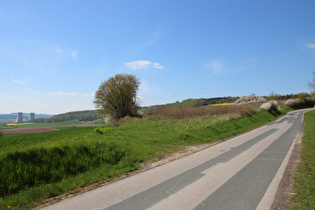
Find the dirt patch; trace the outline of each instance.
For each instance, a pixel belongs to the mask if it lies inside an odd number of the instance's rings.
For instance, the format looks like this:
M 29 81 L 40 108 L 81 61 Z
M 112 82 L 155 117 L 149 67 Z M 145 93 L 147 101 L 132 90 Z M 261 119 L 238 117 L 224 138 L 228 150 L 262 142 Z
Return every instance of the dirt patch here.
M 7 134 L 24 133 L 40 133 L 53 131 L 57 131 L 59 129 L 55 129 L 50 127 L 35 127 L 33 128 L 16 128 L 4 130 L 2 130 L 3 134 Z

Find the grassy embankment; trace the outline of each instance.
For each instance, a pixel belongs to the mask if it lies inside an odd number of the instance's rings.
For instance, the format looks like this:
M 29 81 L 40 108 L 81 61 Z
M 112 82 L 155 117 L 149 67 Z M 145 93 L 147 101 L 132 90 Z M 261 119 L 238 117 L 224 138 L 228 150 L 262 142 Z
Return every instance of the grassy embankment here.
M 44 199 L 75 190 L 95 183 L 97 185 L 116 178 L 121 175 L 140 168 L 140 163 L 160 159 L 168 154 L 182 149 L 186 146 L 218 141 L 245 132 L 274 120 L 286 112 L 277 115 L 264 111 L 257 112 L 250 107 L 231 107 L 224 108 L 182 108 L 162 109 L 142 119 L 137 119 L 117 127 L 83 128 L 75 128 L 39 134 L 31 134 L 11 137 L 5 135 L 0 141 L 0 208 L 30 208 L 44 202 Z
M 296 175 L 295 179 L 294 190 L 295 194 L 291 200 L 291 205 L 292 209 L 315 209 L 315 128 L 315 111 L 312 111 L 305 114 L 304 129 L 304 134 L 301 149 L 301 162 L 296 169 L 295 174 Z

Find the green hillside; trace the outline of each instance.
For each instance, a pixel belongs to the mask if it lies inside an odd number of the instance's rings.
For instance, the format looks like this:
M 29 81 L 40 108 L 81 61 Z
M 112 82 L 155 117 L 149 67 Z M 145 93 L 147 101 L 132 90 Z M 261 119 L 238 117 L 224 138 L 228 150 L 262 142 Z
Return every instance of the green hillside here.
M 62 114 L 55 115 L 49 118 L 43 119 L 45 118 L 40 118 L 32 120 L 30 121 L 33 122 L 59 122 L 75 120 L 82 121 L 93 121 L 98 119 L 102 119 L 102 116 L 97 114 L 95 110 L 86 110 L 84 111 L 78 111 L 70 112 Z

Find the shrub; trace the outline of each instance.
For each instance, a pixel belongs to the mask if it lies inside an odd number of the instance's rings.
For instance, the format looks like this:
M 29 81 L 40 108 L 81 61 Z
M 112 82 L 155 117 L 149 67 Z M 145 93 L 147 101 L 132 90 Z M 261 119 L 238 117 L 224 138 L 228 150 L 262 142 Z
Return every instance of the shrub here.
M 111 125 L 113 121 L 112 117 L 109 115 L 108 115 L 103 118 L 106 125 Z
M 260 108 L 266 110 L 270 112 L 276 112 L 280 111 L 278 109 L 278 105 L 277 101 L 273 100 L 270 101 L 265 103 L 263 103 L 260 107 Z
M 301 100 L 299 99 L 289 99 L 285 102 L 285 106 L 289 108 L 296 108 L 301 104 Z
M 302 108 L 313 107 L 315 103 L 315 99 L 312 97 L 308 97 L 303 100 L 299 99 L 290 99 L 285 102 L 285 106 L 288 106 L 286 107 L 296 109 L 298 108 Z
M 266 99 L 262 97 L 258 96 L 250 95 L 248 96 L 243 96 L 234 102 L 234 105 L 238 105 L 250 103 L 259 103 L 266 102 Z
M 1 132 L 0 130 L 0 138 L 2 138 L 3 134 L 2 130 Z

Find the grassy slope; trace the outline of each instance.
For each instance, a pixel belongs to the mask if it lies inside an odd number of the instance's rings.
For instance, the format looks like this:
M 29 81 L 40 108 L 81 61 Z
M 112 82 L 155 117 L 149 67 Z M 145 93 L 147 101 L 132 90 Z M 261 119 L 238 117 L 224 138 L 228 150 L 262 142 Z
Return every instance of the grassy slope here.
M 7 166 L 1 170 L 1 177 L 9 177 L 13 174 L 17 175 L 16 171 L 20 171 L 19 185 L 16 180 L 2 179 L 2 189 L 7 191 L 0 200 L 0 208 L 11 207 L 28 207 L 36 205 L 44 199 L 81 187 L 94 183 L 107 181 L 127 172 L 139 169 L 139 163 L 161 158 L 168 154 L 181 149 L 187 145 L 201 144 L 228 138 L 247 131 L 267 123 L 279 117 L 269 114 L 266 110 L 250 116 L 224 121 L 218 117 L 199 118 L 179 120 L 153 120 L 139 119 L 134 122 L 114 128 L 76 128 L 49 133 L 25 135 L 14 137 L 4 137 L 0 142 L 0 161 Z M 49 169 L 53 165 L 59 167 Z M 52 160 L 54 156 L 60 157 Z M 105 163 L 99 161 L 100 157 Z M 29 176 L 30 171 L 35 171 Z M 45 176 L 51 178 L 46 180 Z M 57 171 L 51 174 L 50 171 Z
M 291 205 L 292 209 L 315 209 L 315 128 L 315 111 L 312 111 L 305 114 L 304 133 L 301 151 L 301 162 L 297 168 L 295 172 L 296 177 L 295 178 L 295 194 L 291 200 Z

